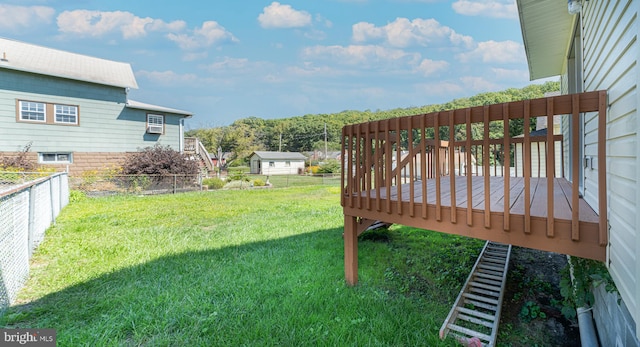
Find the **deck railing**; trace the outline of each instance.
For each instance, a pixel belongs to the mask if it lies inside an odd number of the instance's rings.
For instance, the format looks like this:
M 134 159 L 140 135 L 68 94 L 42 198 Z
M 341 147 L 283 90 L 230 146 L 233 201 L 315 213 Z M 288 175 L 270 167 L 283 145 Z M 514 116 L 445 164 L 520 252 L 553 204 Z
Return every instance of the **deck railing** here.
M 554 180 L 570 172 L 573 177 L 566 177 L 571 187 L 568 200 L 571 207 L 571 240 L 580 241 L 579 219 L 581 202 L 579 173 L 583 162 L 579 129 L 582 115 L 597 112 L 597 185 L 597 207 L 599 222 L 598 241 L 601 247 L 607 244 L 605 158 L 606 90 L 576 94 L 557 96 L 389 119 L 345 126 L 342 133 L 343 147 L 341 204 L 346 207 L 392 214 L 418 214 L 425 219 L 442 220 L 443 191 L 453 192 L 446 197 L 452 223 L 457 223 L 456 190 L 466 190 L 466 223 L 471 226 L 473 209 L 484 209 L 484 228 L 491 228 L 491 194 L 502 194 L 504 205 L 502 211 L 504 218 L 501 228 L 510 231 L 511 178 L 522 177 L 524 188 L 524 233 L 531 233 L 531 216 L 532 178 L 546 177 L 546 233 L 551 239 L 554 235 L 554 202 L 558 192 Z M 568 116 L 571 127 L 570 136 L 566 137 L 553 133 L 554 116 Z M 420 182 L 429 179 L 435 180 L 435 215 L 428 215 L 427 198 L 427 185 Z M 545 136 L 533 136 L 529 130 L 534 119 L 546 118 L 549 127 Z M 442 184 L 443 176 L 466 176 L 466 184 L 458 187 L 460 180 L 446 179 L 447 189 Z M 484 196 L 484 206 L 474 206 L 473 197 L 480 190 Z M 500 187 L 491 186 L 491 176 L 501 176 L 504 182 Z M 523 134 L 510 134 L 511 125 L 522 126 Z M 477 182 L 472 176 L 482 176 L 480 188 Z
M 208 152 L 204 146 L 197 138 L 193 137 L 187 137 L 183 139 L 185 140 L 184 151 L 185 154 L 194 156 L 199 160 L 201 160 L 209 171 L 214 171 L 214 165 L 212 161 Z

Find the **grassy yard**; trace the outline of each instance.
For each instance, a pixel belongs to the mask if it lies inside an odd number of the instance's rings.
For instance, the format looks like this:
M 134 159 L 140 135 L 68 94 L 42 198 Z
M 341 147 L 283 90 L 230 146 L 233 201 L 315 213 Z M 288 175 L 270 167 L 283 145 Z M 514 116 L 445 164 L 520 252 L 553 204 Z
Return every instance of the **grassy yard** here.
M 482 245 L 482 241 L 401 227 L 365 233 L 359 243 L 360 281 L 356 287 L 347 287 L 344 281 L 342 227 L 342 210 L 339 204 L 339 188 L 334 186 L 314 186 L 280 189 L 200 192 L 159 196 L 124 196 L 90 199 L 71 203 L 62 213 L 33 257 L 31 276 L 16 306 L 10 308 L 0 320 L 0 327 L 57 328 L 58 346 L 305 346 L 310 345 L 333 346 L 454 346 L 454 341 L 439 341 L 438 331 Z

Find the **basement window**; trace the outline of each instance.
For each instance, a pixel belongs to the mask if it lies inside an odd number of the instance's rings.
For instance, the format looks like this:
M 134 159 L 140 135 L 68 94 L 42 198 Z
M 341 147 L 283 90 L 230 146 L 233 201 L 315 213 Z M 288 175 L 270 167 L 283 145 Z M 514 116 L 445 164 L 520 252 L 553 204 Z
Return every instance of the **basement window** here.
M 72 153 L 39 153 L 39 163 L 46 164 L 68 164 L 72 163 Z

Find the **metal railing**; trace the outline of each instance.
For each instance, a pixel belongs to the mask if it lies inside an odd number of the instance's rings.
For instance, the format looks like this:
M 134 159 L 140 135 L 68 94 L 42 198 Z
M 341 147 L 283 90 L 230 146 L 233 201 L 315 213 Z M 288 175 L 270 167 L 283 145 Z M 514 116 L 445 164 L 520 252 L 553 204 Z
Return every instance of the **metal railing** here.
M 68 173 L 57 173 L 42 178 L 43 173 L 30 173 L 0 172 L 0 314 L 15 301 L 17 295 L 29 276 L 29 263 L 33 250 L 44 240 L 45 232 L 54 221 L 62 209 L 69 201 Z

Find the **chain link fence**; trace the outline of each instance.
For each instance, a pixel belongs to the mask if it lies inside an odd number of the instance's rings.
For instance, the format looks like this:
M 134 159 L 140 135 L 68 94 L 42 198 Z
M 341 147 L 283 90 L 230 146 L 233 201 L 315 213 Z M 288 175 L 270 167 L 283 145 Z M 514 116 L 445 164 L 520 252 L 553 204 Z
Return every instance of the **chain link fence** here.
M 191 191 L 197 191 L 202 190 L 202 175 L 196 175 L 85 175 L 70 177 L 70 185 L 72 190 L 76 190 L 84 192 L 87 196 L 92 197 L 127 194 L 145 195 L 168 194 Z
M 33 251 L 43 240 L 45 236 L 45 232 L 69 201 L 68 173 L 45 174 L 39 173 L 28 173 L 0 172 L 0 314 L 14 301 L 19 291 L 26 281 L 29 274 L 29 261 Z

